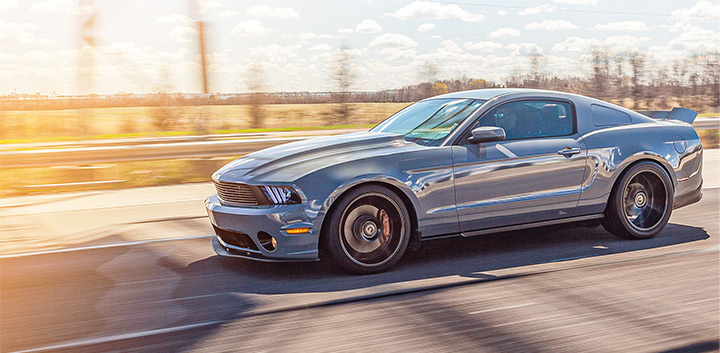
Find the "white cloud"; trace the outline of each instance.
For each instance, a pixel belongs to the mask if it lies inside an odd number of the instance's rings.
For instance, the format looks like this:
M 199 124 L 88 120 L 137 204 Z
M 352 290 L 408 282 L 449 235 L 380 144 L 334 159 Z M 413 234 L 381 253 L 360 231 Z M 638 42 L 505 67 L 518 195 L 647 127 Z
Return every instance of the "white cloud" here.
M 469 42 L 464 43 L 464 48 L 468 50 L 479 50 L 485 52 L 491 52 L 497 48 L 502 48 L 502 44 L 494 42 L 489 41 L 485 41 L 477 42 L 467 41 Z
M 615 36 L 611 36 L 602 41 L 602 46 L 607 47 L 613 50 L 635 50 L 637 49 L 636 45 L 645 42 L 649 40 L 649 37 L 644 37 L 628 35 L 619 35 Z
M 261 22 L 257 20 L 249 20 L 242 22 L 238 23 L 231 31 L 232 35 L 244 37 L 257 36 L 264 36 L 272 32 L 272 29 L 267 28 L 263 26 Z
M 390 60 L 397 60 L 401 59 L 406 60 L 412 60 L 417 56 L 417 52 L 413 49 L 393 48 L 382 48 L 377 52 L 381 55 L 386 56 Z
M 198 11 L 201 15 L 206 13 L 211 9 L 218 8 L 224 6 L 224 0 L 198 0 Z
M 340 34 L 352 34 L 354 32 L 353 29 L 349 28 L 342 28 L 338 30 L 339 35 Z
M 555 52 L 587 52 L 590 48 L 595 47 L 600 45 L 602 43 L 596 38 L 583 38 L 575 36 L 571 36 L 566 39 L 562 42 L 555 44 L 550 51 Z
M 270 44 L 272 45 L 257 47 L 253 47 L 246 49 L 251 56 L 264 58 L 270 61 L 282 62 L 286 62 L 288 58 L 292 58 L 298 55 L 294 51 L 300 47 L 296 45 L 289 47 L 285 47 L 275 44 Z
M 431 23 L 425 23 L 418 26 L 417 31 L 420 32 L 427 32 L 435 28 L 436 26 L 435 24 Z
M 236 16 L 238 13 L 238 12 L 231 10 L 227 10 L 227 9 L 223 11 L 219 13 L 218 12 L 218 17 L 225 18 Z
M 679 35 L 668 42 L 665 50 L 670 51 L 678 51 L 677 55 L 686 55 L 694 53 L 711 52 L 720 52 L 720 41 L 716 38 L 720 38 L 720 33 L 716 31 L 708 29 L 704 29 L 696 26 L 691 26 L 684 29 Z
M 605 24 L 600 24 L 589 28 L 593 30 L 614 31 L 631 32 L 646 31 L 651 29 L 643 22 L 639 21 L 618 21 Z
M 370 19 L 366 19 L 361 22 L 356 26 L 355 31 L 355 32 L 362 33 L 377 33 L 382 31 L 382 27 L 374 20 Z
M 379 47 L 402 48 L 410 48 L 414 47 L 419 44 L 407 36 L 400 34 L 387 33 L 377 37 L 372 41 L 369 44 L 370 47 Z
M 171 14 L 173 15 L 169 15 L 162 17 L 158 18 L 156 22 L 158 23 L 167 24 L 184 25 L 188 26 L 193 24 L 193 20 L 189 17 L 184 15 L 176 14 Z
M 596 5 L 598 2 L 598 0 L 554 0 L 555 3 L 559 3 L 573 5 Z
M 251 16 L 257 17 L 270 18 L 295 18 L 300 15 L 291 7 L 273 7 L 266 5 L 256 5 L 248 9 L 246 13 Z
M 0 19 L 0 43 L 17 43 L 22 44 L 36 42 L 36 36 L 31 32 L 39 27 L 30 23 L 22 23 L 6 22 Z
M 33 12 L 70 15 L 87 14 L 93 12 L 93 7 L 89 5 L 79 5 L 77 0 L 45 0 L 39 2 L 33 3 L 28 9 Z
M 508 11 L 504 10 L 499 10 L 497 13 L 498 16 L 504 16 L 508 14 Z
M 715 20 L 720 19 L 720 4 L 714 4 L 708 1 L 699 1 L 690 8 L 683 8 L 672 12 L 671 17 L 676 20 L 687 22 L 701 20 Z
M 314 51 L 325 51 L 332 50 L 332 48 L 330 45 L 323 43 L 321 44 L 317 44 L 309 48 L 309 50 Z
M 0 0 L 0 12 L 6 11 L 19 7 L 19 4 L 17 0 Z
M 197 35 L 197 31 L 192 27 L 187 26 L 183 25 L 177 25 L 169 32 L 171 41 L 184 43 L 191 42 L 193 36 Z
M 602 47 L 614 51 L 633 51 L 638 50 L 637 45 L 638 44 L 648 41 L 649 37 L 644 37 L 628 35 L 619 35 L 617 36 L 611 36 L 603 40 L 592 37 L 588 38 L 583 38 L 575 36 L 568 37 L 565 41 L 555 44 L 550 51 L 555 52 L 578 52 L 585 53 L 596 47 Z
M 524 10 L 519 11 L 518 15 L 530 15 L 537 14 L 543 12 L 551 12 L 555 10 L 556 8 L 555 6 L 548 4 L 544 4 L 538 6 L 522 9 Z
M 500 28 L 488 34 L 488 37 L 493 38 L 508 38 L 520 36 L 520 31 L 516 29 L 512 28 Z
M 524 29 L 531 30 L 543 30 L 556 31 L 578 29 L 580 27 L 568 21 L 562 20 L 544 20 L 541 22 L 536 22 L 530 23 L 524 26 Z
M 469 12 L 454 4 L 442 4 L 437 2 L 425 1 L 416 1 L 402 7 L 393 13 L 385 14 L 402 20 L 427 18 L 434 19 L 457 19 L 468 22 L 478 22 L 483 20 L 484 16 L 480 14 L 474 14 Z
M 517 47 L 511 55 L 514 56 L 543 56 L 544 52 L 542 48 L 537 45 L 533 43 L 523 43 L 517 46 Z

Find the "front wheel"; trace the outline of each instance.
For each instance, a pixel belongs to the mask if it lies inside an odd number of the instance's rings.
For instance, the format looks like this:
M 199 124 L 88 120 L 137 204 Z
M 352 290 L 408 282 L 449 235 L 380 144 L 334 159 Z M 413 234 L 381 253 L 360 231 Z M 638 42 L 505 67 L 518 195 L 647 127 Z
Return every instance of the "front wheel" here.
M 604 228 L 617 236 L 633 239 L 645 239 L 652 238 L 660 232 L 668 222 L 672 211 L 674 188 L 671 180 L 664 169 L 655 163 L 651 162 L 641 162 L 631 167 L 618 181 L 613 189 L 606 208 L 603 224 Z
M 384 187 L 373 185 L 367 185 L 353 190 L 339 200 L 329 215 L 328 231 L 324 236 L 325 246 L 331 260 L 347 271 L 359 274 L 367 274 L 385 271 L 398 262 L 407 248 L 411 232 L 410 218 L 407 209 L 402 201 L 395 193 Z

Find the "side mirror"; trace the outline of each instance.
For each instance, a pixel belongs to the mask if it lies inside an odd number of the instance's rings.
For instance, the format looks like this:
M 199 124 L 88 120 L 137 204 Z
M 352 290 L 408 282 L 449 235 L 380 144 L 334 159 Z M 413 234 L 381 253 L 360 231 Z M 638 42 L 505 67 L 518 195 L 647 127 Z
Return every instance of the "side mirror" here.
M 471 131 L 472 136 L 468 139 L 470 143 L 476 144 L 486 142 L 503 141 L 506 137 L 505 130 L 499 127 L 489 126 L 482 126 L 477 128 L 476 128 Z

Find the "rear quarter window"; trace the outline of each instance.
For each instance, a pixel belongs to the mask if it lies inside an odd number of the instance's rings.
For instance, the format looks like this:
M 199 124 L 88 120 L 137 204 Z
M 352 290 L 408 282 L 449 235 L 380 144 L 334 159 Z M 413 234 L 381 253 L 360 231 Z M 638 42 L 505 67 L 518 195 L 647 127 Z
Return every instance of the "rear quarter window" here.
M 595 126 L 612 126 L 628 124 L 632 122 L 631 116 L 628 114 L 618 110 L 598 105 L 593 104 L 591 107 L 592 121 Z

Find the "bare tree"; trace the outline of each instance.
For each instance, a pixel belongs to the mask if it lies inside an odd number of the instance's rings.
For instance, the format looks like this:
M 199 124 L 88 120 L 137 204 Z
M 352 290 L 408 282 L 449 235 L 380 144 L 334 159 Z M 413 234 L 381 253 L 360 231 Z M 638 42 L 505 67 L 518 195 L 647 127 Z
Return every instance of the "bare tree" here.
M 352 70 L 352 57 L 351 52 L 347 47 L 343 47 L 336 55 L 333 66 L 333 72 L 332 79 L 335 84 L 336 90 L 333 94 L 333 101 L 338 104 L 329 122 L 334 124 L 343 123 L 349 123 L 352 112 L 352 108 L 349 104 L 350 95 L 350 91 L 354 84 L 356 77 Z
M 262 65 L 259 63 L 253 63 L 246 72 L 246 81 L 247 87 L 250 92 L 250 96 L 248 102 L 249 116 L 250 114 L 252 128 L 262 128 L 264 125 L 265 114 L 264 101 L 264 83 L 265 79 Z
M 613 58 L 614 64 L 613 83 L 615 90 L 614 94 L 618 99 L 622 100 L 622 98 L 626 96 L 626 87 L 625 78 L 626 78 L 624 69 L 625 65 L 625 55 L 622 53 L 616 53 Z
M 524 86 L 532 88 L 539 88 L 541 84 L 543 78 L 543 74 L 540 68 L 541 63 L 543 56 L 538 54 L 534 54 L 529 57 L 530 65 L 529 82 L 525 82 Z
M 431 83 L 437 80 L 437 76 L 439 72 L 439 68 L 437 64 L 434 60 L 428 60 L 424 65 L 421 72 L 423 82 L 427 82 Z
M 629 53 L 632 74 L 631 75 L 631 94 L 633 101 L 633 107 L 634 109 L 638 108 L 640 99 L 642 98 L 642 91 L 641 82 L 644 78 L 645 74 L 645 58 L 643 54 L 637 52 Z
M 608 50 L 604 48 L 594 48 L 592 51 L 592 57 L 591 61 L 593 70 L 592 81 L 593 92 L 596 97 L 606 97 L 608 94 L 610 70 L 609 69 L 609 57 Z

